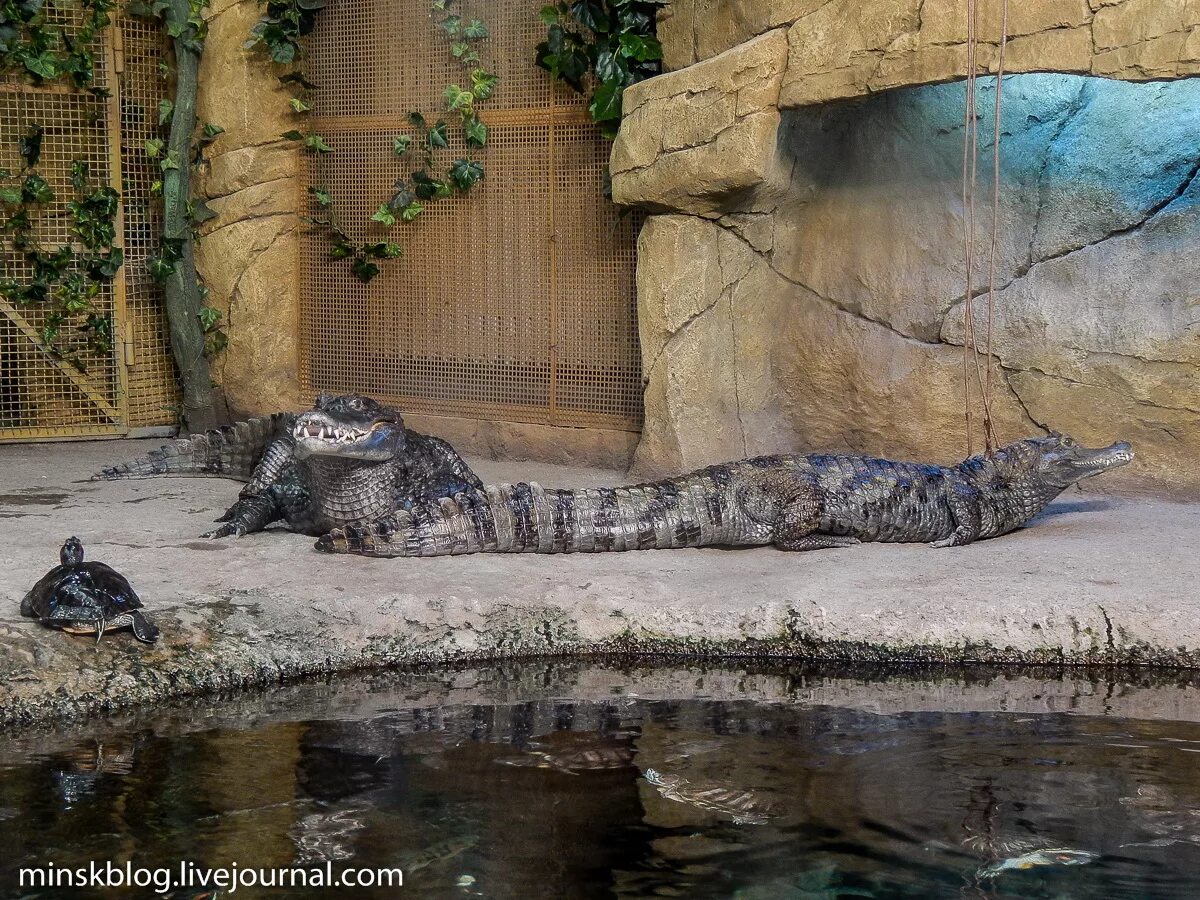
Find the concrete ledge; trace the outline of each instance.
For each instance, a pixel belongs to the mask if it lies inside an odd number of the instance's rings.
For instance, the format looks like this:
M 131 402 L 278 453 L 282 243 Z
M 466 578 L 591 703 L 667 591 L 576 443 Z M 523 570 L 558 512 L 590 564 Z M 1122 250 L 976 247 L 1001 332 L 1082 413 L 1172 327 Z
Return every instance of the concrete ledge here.
M 1200 623 L 1192 611 L 1195 565 L 1187 551 L 1200 537 L 1200 506 L 1153 500 L 1071 494 L 1025 531 L 957 551 L 936 551 L 920 545 L 870 545 L 839 551 L 789 555 L 772 549 L 672 551 L 551 557 L 490 555 L 429 560 L 371 560 L 315 554 L 307 537 L 275 531 L 225 543 L 196 537 L 236 495 L 236 483 L 210 479 L 167 479 L 105 483 L 80 482 L 100 465 L 146 451 L 153 442 L 0 446 L 0 512 L 6 536 L 0 568 L 0 723 L 27 722 L 362 667 L 491 658 L 619 652 L 894 661 L 1200 666 Z M 19 617 L 18 599 L 54 563 L 61 540 L 74 532 L 93 556 L 129 576 L 165 635 L 159 645 L 148 649 L 121 633 L 95 641 L 54 632 Z M 487 480 L 531 478 L 559 486 L 616 483 L 620 474 L 531 464 L 479 464 Z
M 999 712 L 1017 715 L 1070 714 L 1145 721 L 1200 722 L 1200 672 L 1187 675 L 1128 670 L 1088 671 L 1058 667 L 1025 668 L 910 666 L 869 667 L 819 663 L 785 664 L 658 659 L 632 660 L 562 659 L 539 664 L 517 663 L 446 667 L 433 674 L 426 671 L 373 672 L 339 680 L 311 679 L 232 695 L 180 698 L 150 707 L 121 711 L 86 724 L 88 741 L 120 745 L 122 736 L 142 729 L 177 734 L 220 728 L 245 729 L 317 720 L 364 721 L 387 715 L 389 733 L 398 734 L 428 728 L 427 719 L 394 716 L 396 708 L 440 710 L 488 705 L 532 704 L 527 723 L 534 734 L 550 730 L 561 702 L 611 704 L 615 698 L 649 701 L 751 701 L 763 704 L 854 709 L 876 714 Z M 24 764 L 32 755 L 48 755 L 79 746 L 80 728 L 76 722 L 58 722 L 10 731 L 0 743 L 0 766 Z M 580 729 L 589 721 L 587 708 L 579 708 L 574 721 Z M 505 734 L 505 722 L 497 720 L 497 732 Z M 454 716 L 444 726 L 454 728 Z

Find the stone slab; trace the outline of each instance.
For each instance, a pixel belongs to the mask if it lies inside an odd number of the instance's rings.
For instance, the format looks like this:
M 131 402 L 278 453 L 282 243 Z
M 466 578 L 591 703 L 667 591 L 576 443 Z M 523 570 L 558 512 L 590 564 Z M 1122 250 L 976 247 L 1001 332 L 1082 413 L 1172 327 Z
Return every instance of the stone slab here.
M 165 479 L 101 483 L 82 480 L 99 466 L 147 451 L 154 441 L 0 446 L 0 516 L 5 534 L 0 567 L 0 724 L 77 716 L 92 711 L 371 666 L 600 652 L 628 652 L 926 662 L 1147 663 L 1200 667 L 1200 622 L 1191 609 L 1198 566 L 1190 550 L 1200 538 L 1200 505 L 1081 494 L 1066 495 L 1029 529 L 957 551 L 937 551 L 921 545 L 870 545 L 839 551 L 789 555 L 773 549 L 656 551 L 558 557 L 485 555 L 427 560 L 373 560 L 317 554 L 310 538 L 274 531 L 222 543 L 197 537 L 237 494 L 237 484 L 217 479 Z M 129 576 L 165 635 L 156 647 L 137 645 L 128 634 L 112 634 L 100 643 L 47 630 L 18 615 L 19 597 L 54 562 L 60 541 L 74 532 L 94 556 Z M 618 483 L 619 472 L 482 461 L 478 470 L 486 480 L 533 478 L 554 486 Z

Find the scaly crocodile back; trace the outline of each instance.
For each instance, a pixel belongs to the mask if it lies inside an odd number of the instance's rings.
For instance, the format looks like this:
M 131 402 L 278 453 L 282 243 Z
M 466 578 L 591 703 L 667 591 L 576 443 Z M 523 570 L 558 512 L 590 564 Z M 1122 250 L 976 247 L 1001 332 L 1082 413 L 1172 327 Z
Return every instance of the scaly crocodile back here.
M 771 533 L 745 527 L 727 490 L 727 467 L 717 466 L 681 477 L 628 487 L 575 490 L 546 489 L 535 483 L 502 484 L 465 492 L 404 511 L 372 525 L 336 529 L 317 543 L 318 550 L 376 556 L 436 556 L 483 552 L 529 552 L 550 553 L 595 552 L 696 547 L 709 545 L 768 543 Z
M 269 445 L 275 440 L 289 435 L 296 418 L 295 413 L 277 413 L 269 416 L 255 418 L 174 441 L 150 452 L 145 456 L 104 469 L 92 476 L 92 480 L 107 480 L 164 476 L 217 477 L 249 481 Z

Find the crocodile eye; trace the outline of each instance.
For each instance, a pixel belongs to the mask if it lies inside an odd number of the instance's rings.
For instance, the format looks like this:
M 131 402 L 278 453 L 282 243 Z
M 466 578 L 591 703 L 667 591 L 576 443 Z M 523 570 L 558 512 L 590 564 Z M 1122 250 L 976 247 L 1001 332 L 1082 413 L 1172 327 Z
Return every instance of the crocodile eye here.
M 1077 445 L 1076 441 L 1072 438 L 1068 436 L 1064 436 L 1062 443 L 1064 447 L 1074 449 Z
M 359 398 L 353 398 L 349 403 L 350 408 L 356 411 L 361 411 L 364 409 L 364 405 L 363 401 Z

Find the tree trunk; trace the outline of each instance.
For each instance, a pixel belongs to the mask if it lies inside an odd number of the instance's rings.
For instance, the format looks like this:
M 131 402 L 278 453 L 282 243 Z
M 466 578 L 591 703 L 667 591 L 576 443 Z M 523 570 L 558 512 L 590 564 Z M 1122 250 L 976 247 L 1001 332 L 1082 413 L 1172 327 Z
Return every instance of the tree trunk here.
M 202 431 L 218 426 L 215 396 L 207 358 L 204 353 L 205 339 L 199 316 L 202 299 L 194 259 L 192 227 L 188 211 L 190 192 L 192 145 L 196 122 L 196 104 L 200 54 L 186 45 L 186 40 L 195 37 L 188 24 L 189 0 L 169 0 L 167 23 L 182 26 L 182 35 L 173 40 L 176 63 L 176 91 L 167 148 L 168 157 L 177 160 L 178 168 L 165 170 L 163 178 L 164 217 L 164 244 L 178 249 L 178 259 L 164 286 L 166 309 L 172 350 L 181 379 L 182 393 L 182 423 L 185 430 L 192 432 Z

